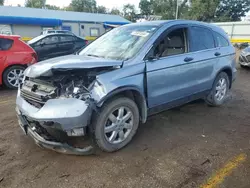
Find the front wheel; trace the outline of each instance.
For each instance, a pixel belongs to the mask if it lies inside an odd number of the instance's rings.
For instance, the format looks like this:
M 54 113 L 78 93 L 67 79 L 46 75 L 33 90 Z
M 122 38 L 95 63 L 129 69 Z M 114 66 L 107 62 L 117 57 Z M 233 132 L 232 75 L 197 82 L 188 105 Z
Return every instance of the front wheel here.
M 113 100 L 105 104 L 101 109 L 99 114 L 95 114 L 93 119 L 93 130 L 95 141 L 99 147 L 104 151 L 109 152 L 113 152 L 122 148 L 128 144 L 136 133 L 139 123 L 139 111 L 137 106 L 134 101 L 128 98 L 124 97 L 120 97 Z
M 209 95 L 207 96 L 206 101 L 209 105 L 214 106 L 218 106 L 222 105 L 225 101 L 229 90 L 229 78 L 228 76 L 225 72 L 221 72 L 216 78 L 214 82 L 213 87 Z

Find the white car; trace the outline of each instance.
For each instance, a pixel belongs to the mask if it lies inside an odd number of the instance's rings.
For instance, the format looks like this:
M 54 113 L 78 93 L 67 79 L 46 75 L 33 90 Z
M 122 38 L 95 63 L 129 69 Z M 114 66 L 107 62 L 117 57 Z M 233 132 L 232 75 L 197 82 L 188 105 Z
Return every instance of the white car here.
M 63 30 L 45 30 L 41 32 L 41 35 L 43 35 L 55 33 L 71 34 L 74 35 L 71 31 Z

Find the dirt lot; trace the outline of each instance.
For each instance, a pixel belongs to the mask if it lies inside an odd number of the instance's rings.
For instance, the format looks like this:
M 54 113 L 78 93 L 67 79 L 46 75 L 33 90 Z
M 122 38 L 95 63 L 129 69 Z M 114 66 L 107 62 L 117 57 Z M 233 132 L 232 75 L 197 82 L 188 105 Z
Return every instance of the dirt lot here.
M 0 187 L 16 187 L 20 188 L 35 187 L 63 187 L 151 187 L 172 187 L 176 188 L 189 187 L 199 187 L 205 182 L 217 171 L 221 168 L 230 160 L 240 154 L 249 155 L 242 164 L 236 165 L 231 175 L 226 170 L 218 175 L 217 181 L 224 182 L 218 187 L 227 188 L 239 188 L 250 187 L 250 125 L 249 121 L 250 115 L 250 69 L 244 70 L 239 68 L 238 77 L 233 87 L 231 99 L 223 107 L 217 108 L 208 107 L 202 102 L 198 102 L 187 105 L 179 109 L 171 110 L 149 118 L 148 122 L 144 125 L 140 126 L 138 133 L 133 141 L 123 150 L 112 154 L 102 153 L 93 156 L 83 157 L 58 154 L 52 151 L 42 149 L 35 145 L 31 139 L 24 135 L 17 124 L 15 112 L 15 92 L 0 89 Z M 219 176 L 224 173 L 225 176 Z

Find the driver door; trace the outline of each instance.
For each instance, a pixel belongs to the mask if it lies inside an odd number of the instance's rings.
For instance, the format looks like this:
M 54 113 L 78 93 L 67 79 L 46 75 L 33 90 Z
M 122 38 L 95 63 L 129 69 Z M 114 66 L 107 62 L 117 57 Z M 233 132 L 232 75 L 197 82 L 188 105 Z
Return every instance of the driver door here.
M 196 67 L 196 63 L 192 63 L 194 59 L 193 55 L 189 54 L 189 25 L 179 25 L 170 28 L 165 31 L 157 40 L 147 56 L 148 61 L 146 62 L 147 76 L 147 82 L 148 102 L 149 108 L 157 107 L 156 111 L 159 111 L 176 106 L 187 101 L 190 95 L 196 92 L 196 78 L 195 74 L 199 71 Z

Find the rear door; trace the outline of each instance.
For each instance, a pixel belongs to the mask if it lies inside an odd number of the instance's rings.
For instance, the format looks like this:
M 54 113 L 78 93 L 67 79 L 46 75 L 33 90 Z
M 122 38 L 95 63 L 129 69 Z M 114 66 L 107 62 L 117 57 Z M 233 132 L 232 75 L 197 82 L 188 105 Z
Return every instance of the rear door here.
M 207 83 L 210 78 L 212 72 L 214 60 L 210 59 L 214 57 L 215 46 L 213 36 L 212 38 L 208 37 L 210 41 L 204 40 L 204 33 L 196 32 L 195 28 L 189 25 L 179 25 L 167 29 L 156 42 L 148 55 L 149 59 L 146 64 L 147 74 L 148 104 L 150 108 L 156 107 L 160 106 L 157 109 L 161 110 L 161 108 L 170 108 L 174 106 L 182 104 L 200 97 L 204 94 L 209 87 Z M 196 48 L 200 40 L 202 44 L 208 43 L 206 48 L 202 47 L 201 49 Z
M 60 41 L 58 47 L 60 50 L 60 55 L 64 55 L 73 54 L 74 52 L 74 48 L 76 40 L 74 36 L 68 35 L 60 35 Z

